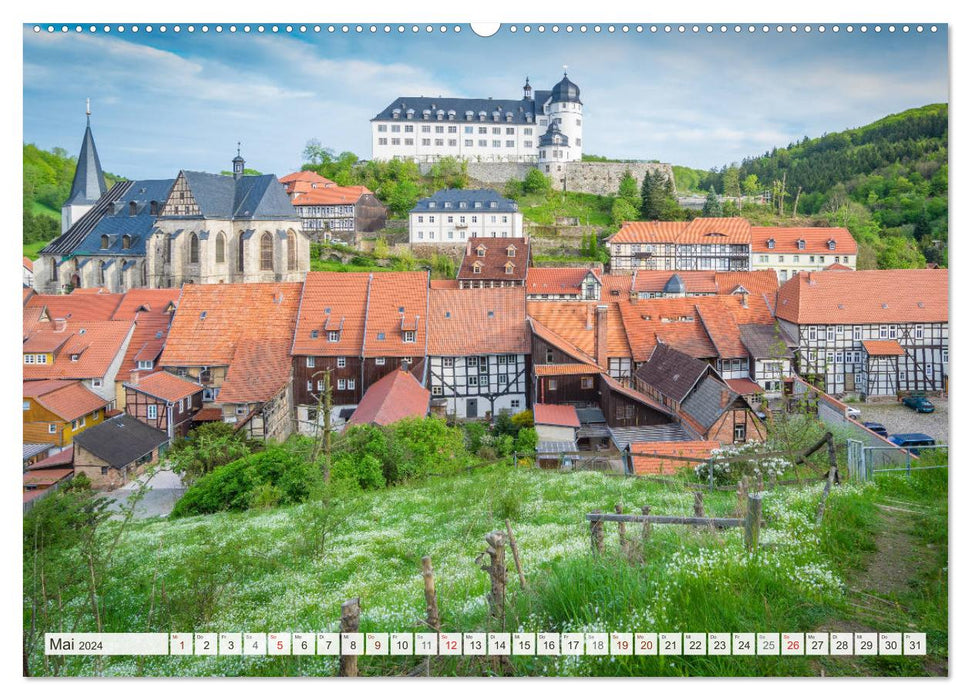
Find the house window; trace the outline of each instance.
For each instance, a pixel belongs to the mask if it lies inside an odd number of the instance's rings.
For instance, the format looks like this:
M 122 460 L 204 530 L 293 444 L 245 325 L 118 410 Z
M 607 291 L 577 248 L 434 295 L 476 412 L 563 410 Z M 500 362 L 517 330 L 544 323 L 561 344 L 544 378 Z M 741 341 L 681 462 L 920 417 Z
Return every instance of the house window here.
M 808 326 L 808 339 L 811 341 L 817 341 L 817 328 L 814 326 Z
M 403 335 L 404 335 L 403 342 L 408 343 L 415 343 L 415 331 L 405 331 Z
M 431 392 L 433 396 L 441 396 L 443 392 L 443 390 L 441 386 L 433 386 Z
M 862 339 L 862 326 L 853 326 L 853 340 L 858 341 Z
M 512 399 L 510 403 L 511 408 L 520 408 L 521 403 L 519 399 Z
M 548 384 L 548 388 L 552 391 L 558 390 L 557 389 L 557 380 L 555 379 L 550 379 Z
M 892 339 L 896 339 L 897 337 L 897 326 L 895 325 L 890 325 L 889 328 L 889 338 Z
M 306 367 L 310 368 L 314 368 L 315 366 L 315 357 L 306 357 Z
M 92 382 L 92 387 L 97 388 L 103 387 L 102 386 L 102 379 L 93 379 Z
M 32 354 L 27 354 L 25 355 L 24 356 L 24 364 L 34 364 L 35 360 L 35 356 Z
M 581 389 L 593 389 L 593 377 L 582 377 L 580 382 L 581 386 Z
M 745 442 L 746 438 L 746 424 L 742 423 L 734 425 L 734 442 Z
M 261 237 L 260 252 L 261 250 L 260 265 L 261 271 L 269 271 L 273 269 L 273 245 L 272 236 L 269 232 L 265 232 Z
M 137 362 L 137 369 L 142 370 L 151 370 L 153 367 L 153 361 L 147 361 L 141 360 Z
M 923 339 L 924 335 L 924 328 L 922 324 L 917 324 L 914 328 L 914 339 Z
M 826 341 L 835 341 L 835 326 L 826 326 Z
M 338 357 L 337 360 L 337 367 L 340 368 L 345 368 L 346 366 L 346 357 Z
M 328 331 L 328 342 L 339 342 L 340 338 L 340 331 Z
M 355 388 L 355 380 L 353 379 L 348 379 L 347 382 L 347 389 L 350 390 L 354 390 Z
M 879 328 L 879 335 L 880 339 L 887 339 L 888 335 L 888 326 L 882 324 Z
M 23 401 L 23 411 L 28 411 L 30 408 L 30 402 L 28 401 Z
M 546 364 L 554 364 L 554 353 L 551 348 L 547 348 L 546 353 Z
M 942 362 L 946 364 L 947 362 L 948 364 L 949 350 L 947 349 L 943 349 L 942 352 Z
M 215 248 L 215 263 L 225 263 L 225 237 L 221 231 L 216 237 Z
M 157 419 L 158 415 L 158 405 L 152 404 L 147 406 L 147 418 L 152 420 Z
M 470 375 L 468 378 L 468 385 L 471 386 L 478 386 L 479 384 L 479 379 L 478 375 Z
M 339 391 L 343 391 L 347 389 L 347 384 L 346 380 L 342 379 L 338 379 L 337 384 L 337 388 Z
M 375 358 L 375 364 L 378 366 L 384 366 L 386 363 L 386 358 L 382 357 L 379 357 Z M 340 360 L 344 360 L 346 358 L 340 358 L 339 361 L 340 363 Z
M 197 234 L 191 233 L 189 240 L 189 264 L 199 264 L 199 243 Z
M 57 428 L 56 424 L 52 423 L 50 423 L 48 427 L 48 431 L 50 434 L 54 434 L 57 432 Z

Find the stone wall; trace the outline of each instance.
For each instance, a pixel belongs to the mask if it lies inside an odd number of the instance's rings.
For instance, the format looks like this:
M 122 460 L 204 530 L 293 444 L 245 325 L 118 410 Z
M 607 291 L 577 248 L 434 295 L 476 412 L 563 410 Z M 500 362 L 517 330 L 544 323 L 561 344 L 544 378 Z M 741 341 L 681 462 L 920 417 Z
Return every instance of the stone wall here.
M 621 179 L 628 170 L 637 180 L 639 186 L 647 172 L 661 170 L 674 182 L 674 175 L 670 164 L 641 162 L 581 162 L 574 162 L 550 164 L 550 172 L 546 173 L 552 178 L 554 189 L 560 190 L 564 189 L 571 191 L 602 195 L 611 195 L 616 194 Z M 500 163 L 468 162 L 467 167 L 471 186 L 482 186 L 489 187 L 502 191 L 506 182 L 512 179 L 523 180 L 532 167 L 538 167 L 545 172 L 545 166 L 528 163 Z M 418 165 L 425 175 L 433 164 L 425 163 Z

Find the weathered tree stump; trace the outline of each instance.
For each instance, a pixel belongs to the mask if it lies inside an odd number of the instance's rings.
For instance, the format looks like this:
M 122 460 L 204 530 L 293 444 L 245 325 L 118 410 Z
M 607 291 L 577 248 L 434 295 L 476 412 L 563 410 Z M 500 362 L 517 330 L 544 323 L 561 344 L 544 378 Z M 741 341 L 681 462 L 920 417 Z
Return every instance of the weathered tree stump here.
M 489 546 L 486 551 L 490 558 L 490 565 L 482 568 L 489 573 L 491 585 L 489 596 L 490 607 L 492 615 L 500 624 L 500 629 L 504 629 L 504 612 L 506 581 L 505 546 L 505 535 L 500 531 L 494 531 L 485 536 Z
M 436 632 L 441 632 L 440 618 L 437 603 L 433 570 L 430 557 L 425 555 L 421 560 L 424 583 L 424 589 L 426 604 L 426 621 L 429 627 Z
M 352 598 L 341 605 L 340 633 L 352 633 L 357 632 L 359 628 L 360 608 L 360 598 Z M 339 675 L 343 677 L 354 677 L 358 676 L 358 659 L 357 655 L 341 655 L 339 665 Z
M 590 522 L 591 534 L 591 542 L 594 555 L 601 555 L 604 551 L 604 544 L 603 521 L 594 520 Z M 592 511 L 597 514 L 602 513 L 601 509 Z

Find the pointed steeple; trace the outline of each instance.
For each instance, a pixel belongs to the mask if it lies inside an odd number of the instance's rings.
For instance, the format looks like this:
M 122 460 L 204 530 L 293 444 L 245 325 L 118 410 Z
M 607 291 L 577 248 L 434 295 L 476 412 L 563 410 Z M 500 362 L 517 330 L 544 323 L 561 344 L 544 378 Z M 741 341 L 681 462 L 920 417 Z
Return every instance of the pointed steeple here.
M 65 205 L 82 204 L 93 204 L 107 191 L 102 169 L 90 127 L 90 99 L 86 106 L 86 115 L 87 123 L 70 194 Z

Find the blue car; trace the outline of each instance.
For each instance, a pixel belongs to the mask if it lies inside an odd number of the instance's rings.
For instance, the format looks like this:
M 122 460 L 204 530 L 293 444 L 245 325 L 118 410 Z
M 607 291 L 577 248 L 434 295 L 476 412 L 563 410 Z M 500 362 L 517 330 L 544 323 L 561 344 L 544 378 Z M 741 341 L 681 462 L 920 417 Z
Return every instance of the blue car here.
M 867 421 L 862 423 L 863 426 L 867 428 L 871 431 L 885 438 L 888 437 L 888 432 L 884 425 L 877 422 Z
M 935 408 L 933 404 L 926 397 L 917 395 L 909 395 L 903 399 L 903 404 L 919 413 L 929 413 L 934 412 Z
M 903 434 L 892 434 L 887 438 L 890 442 L 903 448 L 907 448 L 914 456 L 920 456 L 921 450 L 917 448 L 927 447 L 931 447 L 936 444 L 933 438 L 925 434 L 919 433 L 907 433 Z

